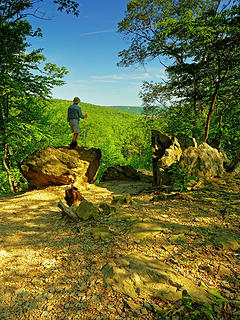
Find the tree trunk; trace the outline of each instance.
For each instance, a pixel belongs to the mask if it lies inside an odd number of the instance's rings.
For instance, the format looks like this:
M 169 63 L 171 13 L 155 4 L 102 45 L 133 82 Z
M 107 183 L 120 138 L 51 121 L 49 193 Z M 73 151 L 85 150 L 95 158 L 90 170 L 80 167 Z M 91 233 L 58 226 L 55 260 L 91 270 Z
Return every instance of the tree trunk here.
M 222 135 L 222 129 L 221 131 L 222 125 L 222 121 L 225 110 L 226 109 L 222 110 L 219 121 L 218 132 L 218 133 L 215 138 L 214 140 L 215 144 L 213 147 L 219 150 L 221 145 Z
M 7 151 L 8 156 L 7 161 L 8 159 L 8 168 L 11 170 L 9 171 L 14 170 L 13 162 L 12 161 L 12 157 L 10 155 L 10 150 L 12 153 L 12 148 L 7 148 L 8 152 Z M 14 192 L 16 192 L 20 191 L 19 184 L 17 183 L 15 175 L 13 175 L 12 178 L 12 182 L 14 190 Z
M 211 106 L 210 106 L 207 118 L 207 120 L 205 128 L 205 135 L 204 142 L 206 142 L 208 138 L 209 134 L 210 125 L 211 119 L 213 113 L 216 100 L 217 97 L 217 93 L 220 86 L 220 84 L 219 82 L 216 86 L 212 99 Z
M 7 143 L 5 141 L 4 145 L 4 149 L 3 162 L 4 167 L 7 173 L 8 181 L 10 189 L 11 192 L 14 193 L 15 193 L 13 185 L 11 178 L 10 171 L 6 161 L 8 153 Z

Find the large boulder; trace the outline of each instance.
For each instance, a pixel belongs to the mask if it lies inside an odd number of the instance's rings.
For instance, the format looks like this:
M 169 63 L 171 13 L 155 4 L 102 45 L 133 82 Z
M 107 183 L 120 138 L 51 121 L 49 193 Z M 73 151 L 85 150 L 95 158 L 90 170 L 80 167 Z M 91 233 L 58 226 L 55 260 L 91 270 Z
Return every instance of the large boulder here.
M 231 166 L 231 170 L 234 177 L 239 178 L 240 178 L 240 148 L 239 148 L 232 162 Z
M 98 218 L 99 214 L 100 211 L 98 207 L 91 202 L 88 201 L 84 199 L 79 203 L 81 204 L 77 205 L 73 204 L 70 208 L 66 207 L 61 200 L 58 202 L 58 206 L 62 211 L 62 216 L 67 218 L 73 221 L 78 222 L 80 221 L 95 220 Z
M 140 180 L 140 175 L 136 169 L 129 165 L 123 165 L 117 164 L 107 168 L 103 175 L 101 179 L 101 182 L 116 180 L 128 180 L 132 181 L 136 180 Z
M 153 185 L 156 186 L 162 185 L 166 185 L 170 184 L 170 176 L 167 170 L 172 164 L 179 162 L 180 158 L 182 154 L 182 150 L 180 145 L 176 137 L 173 137 L 167 134 L 154 130 L 152 130 L 152 141 L 151 145 L 153 153 L 152 159 L 153 171 Z
M 196 148 L 194 147 L 190 147 L 184 150 L 180 161 L 184 167 L 187 171 L 189 175 L 199 177 L 205 177 L 205 178 L 221 176 L 224 172 L 223 164 L 223 160 L 221 155 L 217 149 L 213 148 L 205 142 L 201 144 Z
M 187 293 L 190 296 L 195 300 L 205 302 L 209 302 L 214 300 L 214 297 L 201 288 L 194 285 L 194 283 L 177 272 L 167 264 L 146 256 L 138 254 L 133 254 L 128 256 L 123 256 L 105 265 L 102 270 L 104 283 L 108 286 L 115 290 L 131 297 L 134 299 L 139 298 L 156 298 L 165 301 L 176 301 L 182 298 L 183 295 Z
M 79 219 L 84 221 L 92 219 L 96 220 L 98 218 L 99 214 L 98 207 L 91 202 L 87 201 L 88 200 L 84 200 L 78 205 L 80 206 L 72 206 L 71 209 L 75 211 L 76 214 Z
M 240 162 L 238 162 L 235 166 L 232 172 L 232 175 L 236 178 L 240 178 Z
M 91 149 L 78 147 L 75 149 L 69 149 L 69 147 L 60 147 L 56 148 L 48 146 L 43 149 L 39 149 L 26 157 L 21 165 L 21 170 L 24 176 L 28 180 L 29 186 L 37 188 L 52 185 L 60 185 L 71 184 L 74 180 L 77 185 L 87 182 L 91 183 L 95 181 L 100 166 L 101 150 L 93 148 Z
M 153 154 L 152 158 L 153 168 L 153 186 L 171 185 L 171 178 L 173 174 L 171 169 L 175 163 L 178 168 L 178 164 L 181 164 L 181 168 L 190 176 L 201 178 L 206 178 L 220 176 L 224 173 L 223 162 L 223 158 L 217 149 L 213 148 L 206 143 L 202 143 L 198 147 L 194 138 L 187 138 L 183 136 L 180 137 L 181 142 L 175 137 L 153 130 L 152 133 L 152 146 Z
M 87 149 L 89 148 L 77 147 L 76 150 L 79 158 L 83 161 L 87 161 L 89 164 L 89 166 L 86 175 L 89 183 L 94 183 L 95 181 L 100 168 L 101 154 L 101 150 L 98 148 L 93 148 Z

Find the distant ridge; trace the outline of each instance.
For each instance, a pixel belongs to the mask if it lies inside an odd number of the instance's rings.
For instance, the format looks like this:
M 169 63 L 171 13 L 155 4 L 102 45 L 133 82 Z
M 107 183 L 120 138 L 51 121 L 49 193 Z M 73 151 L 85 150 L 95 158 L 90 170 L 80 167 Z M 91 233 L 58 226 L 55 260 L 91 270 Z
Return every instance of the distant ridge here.
M 107 107 L 117 110 L 132 114 L 136 115 L 140 115 L 142 113 L 143 109 L 143 107 L 131 106 L 107 106 Z

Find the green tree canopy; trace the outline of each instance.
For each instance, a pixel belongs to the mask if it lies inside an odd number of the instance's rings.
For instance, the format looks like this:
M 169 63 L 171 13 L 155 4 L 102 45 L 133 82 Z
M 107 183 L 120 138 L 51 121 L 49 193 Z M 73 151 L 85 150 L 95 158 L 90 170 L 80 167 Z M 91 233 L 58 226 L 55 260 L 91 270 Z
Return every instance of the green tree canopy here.
M 36 5 L 41 2 L 44 2 L 44 0 L 8 0 L 4 1 L 0 1 L 0 16 L 1 22 L 16 22 L 20 20 L 26 19 L 29 15 L 33 16 L 38 17 L 37 12 L 35 8 Z M 70 0 L 53 0 L 53 4 L 54 2 L 57 6 L 58 11 L 64 11 L 67 13 L 73 13 L 74 15 L 78 15 L 79 13 L 78 9 L 79 5 L 76 1 Z
M 64 67 L 60 68 L 54 64 L 44 61 L 46 60 L 40 49 L 31 51 L 29 49 L 27 38 L 41 36 L 41 29 L 34 31 L 26 18 L 30 14 L 34 15 L 34 12 L 28 11 L 32 9 L 36 1 L 22 0 L 12 0 L 0 2 L 0 37 L 1 41 L 0 50 L 0 133 L 1 137 L 0 152 L 4 167 L 7 173 L 10 188 L 13 193 L 16 189 L 16 180 L 14 175 L 16 164 L 28 152 L 43 143 L 48 137 L 44 128 L 46 124 L 46 119 L 43 113 L 45 101 L 51 94 L 53 86 L 63 84 L 62 78 L 67 72 Z M 77 3 L 73 1 L 57 0 L 53 2 L 58 5 L 58 9 L 77 14 Z
M 120 61 L 119 65 L 128 66 L 136 63 L 145 64 L 150 59 L 159 58 L 162 64 L 166 63 L 167 58 L 166 70 L 169 76 L 167 82 L 160 84 L 144 83 L 141 95 L 145 104 L 145 109 L 152 112 L 161 102 L 170 99 L 171 103 L 181 105 L 186 102 L 191 105 L 195 113 L 203 115 L 204 121 L 204 140 L 208 140 L 211 120 L 216 108 L 216 103 L 220 105 L 222 100 L 230 99 L 231 94 L 229 86 L 239 95 L 238 89 L 239 84 L 240 48 L 240 30 L 239 1 L 203 0 L 190 1 L 140 0 L 133 0 L 128 3 L 125 17 L 119 24 L 119 32 L 123 33 L 130 41 L 130 47 L 119 53 Z

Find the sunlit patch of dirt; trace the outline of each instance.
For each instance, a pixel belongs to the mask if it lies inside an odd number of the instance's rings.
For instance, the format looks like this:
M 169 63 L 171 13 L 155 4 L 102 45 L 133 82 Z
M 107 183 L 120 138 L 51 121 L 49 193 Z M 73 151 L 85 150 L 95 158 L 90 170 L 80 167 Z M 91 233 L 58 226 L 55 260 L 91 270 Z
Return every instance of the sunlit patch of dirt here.
M 145 254 L 171 265 L 176 271 L 190 279 L 197 285 L 203 285 L 218 292 L 229 301 L 240 301 L 240 272 L 239 267 L 240 250 L 218 246 L 216 240 L 219 235 L 227 233 L 238 239 L 240 235 L 239 187 L 240 180 L 225 178 L 225 180 L 213 179 L 205 189 L 182 194 L 174 198 L 162 200 L 154 200 L 159 191 L 151 188 L 151 184 L 140 182 L 111 182 L 98 185 L 86 185 L 78 186 L 84 198 L 96 204 L 103 202 L 110 203 L 115 194 L 132 193 L 132 204 L 117 205 L 117 215 L 103 216 L 96 221 L 88 221 L 77 224 L 63 219 L 57 204 L 59 200 L 63 200 L 66 187 L 51 187 L 41 190 L 36 190 L 12 196 L 0 196 L 0 319 L 13 320 L 20 319 L 157 319 L 156 312 L 143 306 L 146 302 L 138 300 L 133 302 L 141 306 L 137 313 L 125 304 L 128 298 L 104 286 L 101 270 L 104 265 L 118 256 L 133 253 Z M 92 238 L 91 229 L 97 226 L 106 226 L 113 230 L 114 238 L 104 240 Z M 231 309 L 225 318 L 230 320 Z M 152 229 L 149 233 L 148 224 Z

